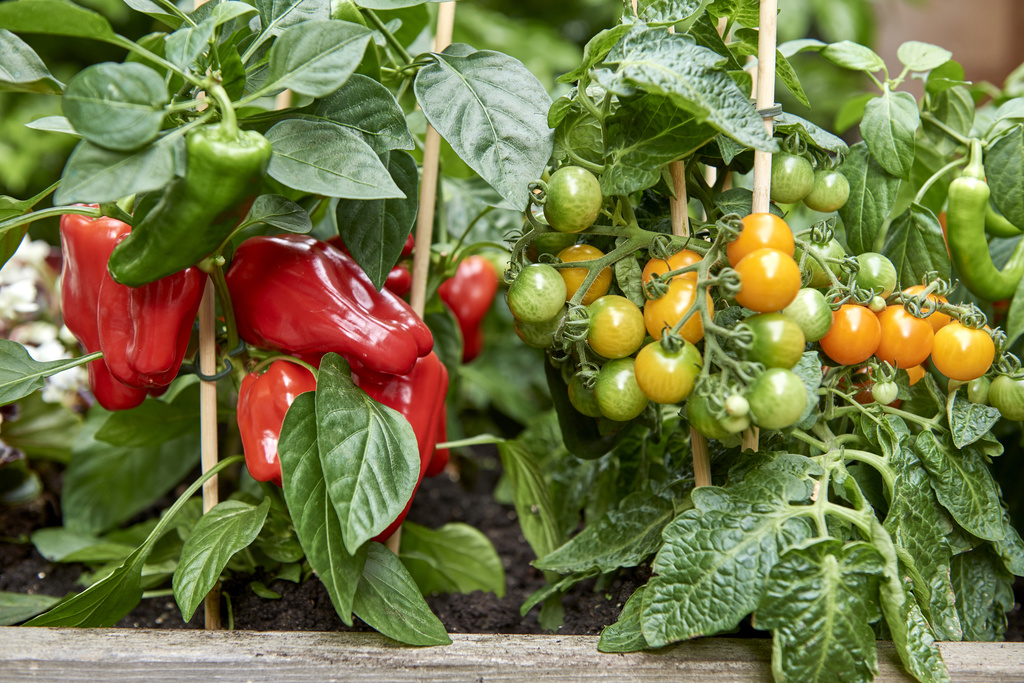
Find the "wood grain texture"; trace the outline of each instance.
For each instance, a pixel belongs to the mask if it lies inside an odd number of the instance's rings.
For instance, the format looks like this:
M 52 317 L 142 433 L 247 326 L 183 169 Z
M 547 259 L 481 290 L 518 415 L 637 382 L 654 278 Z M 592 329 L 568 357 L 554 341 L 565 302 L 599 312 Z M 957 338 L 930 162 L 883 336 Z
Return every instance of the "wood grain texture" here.
M 710 683 L 770 683 L 770 640 L 711 638 L 690 641 L 655 652 L 611 655 L 596 652 L 597 637 L 583 636 L 489 635 L 453 635 L 453 645 L 431 648 L 408 648 L 377 634 L 105 629 L 54 629 L 0 627 L 0 682 L 15 683 L 30 681 L 148 683 L 258 683 L 396 682 L 405 683 L 535 683 L 551 681 L 620 681 Z M 944 643 L 940 646 L 955 682 L 1024 682 L 1024 643 Z M 879 682 L 908 681 L 890 643 L 879 642 Z

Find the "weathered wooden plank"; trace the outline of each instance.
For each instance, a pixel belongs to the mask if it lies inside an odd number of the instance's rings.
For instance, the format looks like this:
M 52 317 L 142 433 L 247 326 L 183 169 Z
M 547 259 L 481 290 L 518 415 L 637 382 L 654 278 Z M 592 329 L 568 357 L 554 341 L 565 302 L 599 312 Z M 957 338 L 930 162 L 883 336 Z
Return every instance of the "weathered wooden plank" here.
M 51 629 L 0 627 L 0 682 L 13 683 L 28 681 L 155 683 L 250 683 L 324 683 L 334 681 L 353 683 L 515 683 L 627 681 L 709 683 L 770 683 L 770 640 L 714 638 L 698 639 L 650 653 L 608 655 L 597 653 L 595 636 L 455 635 L 451 646 L 431 648 L 407 648 L 376 634 L 105 629 Z M 955 682 L 1003 683 L 1024 681 L 1024 644 L 946 643 L 940 645 Z M 879 642 L 879 682 L 910 681 L 902 671 L 891 643 Z

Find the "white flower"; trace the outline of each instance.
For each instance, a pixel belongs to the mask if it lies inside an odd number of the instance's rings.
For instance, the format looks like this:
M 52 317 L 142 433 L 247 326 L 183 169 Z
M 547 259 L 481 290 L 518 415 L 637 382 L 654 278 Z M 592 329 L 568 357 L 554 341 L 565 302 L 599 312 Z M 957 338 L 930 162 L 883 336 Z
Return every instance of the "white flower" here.
M 37 320 L 19 325 L 10 332 L 9 338 L 13 341 L 26 345 L 38 346 L 58 340 L 58 329 L 54 324 L 45 321 Z
M 45 267 L 45 262 L 50 252 L 50 245 L 42 240 L 31 241 L 26 236 L 13 256 L 0 270 L 0 284 L 11 284 L 23 281 L 34 282 L 38 280 L 41 269 Z
M 21 280 L 0 285 L 0 319 L 15 319 L 19 314 L 34 313 L 40 309 L 37 300 L 37 290 L 35 282 L 29 279 L 21 279 Z

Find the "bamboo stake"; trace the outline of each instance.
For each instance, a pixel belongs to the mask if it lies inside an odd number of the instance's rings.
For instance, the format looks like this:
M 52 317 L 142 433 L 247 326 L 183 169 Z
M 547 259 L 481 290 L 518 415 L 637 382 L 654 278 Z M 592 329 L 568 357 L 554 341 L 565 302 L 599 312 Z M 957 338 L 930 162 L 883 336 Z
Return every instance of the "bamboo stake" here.
M 426 303 L 426 290 L 430 264 L 430 247 L 433 241 L 433 229 L 438 181 L 438 173 L 441 139 L 439 134 L 428 122 L 425 136 L 423 162 L 415 238 L 416 247 L 413 255 L 412 284 L 409 303 L 418 316 L 423 317 Z M 451 44 L 454 25 L 455 1 L 451 1 L 438 4 L 438 19 L 433 48 L 434 52 L 441 52 Z M 386 542 L 386 546 L 395 553 L 399 553 L 401 537 L 401 526 Z
M 201 470 L 204 474 L 218 463 L 217 391 L 215 382 L 200 381 Z M 205 375 L 213 375 L 216 371 L 216 345 L 215 341 L 216 305 L 213 283 L 208 278 L 198 313 L 199 325 L 199 371 Z M 206 596 L 204 602 L 204 624 L 206 630 L 217 630 L 221 628 L 220 596 L 220 585 L 218 582 Z M 203 506 L 204 514 L 219 503 L 218 476 L 216 475 L 205 482 L 203 488 Z M 207 0 L 194 0 L 194 9 L 200 6 Z

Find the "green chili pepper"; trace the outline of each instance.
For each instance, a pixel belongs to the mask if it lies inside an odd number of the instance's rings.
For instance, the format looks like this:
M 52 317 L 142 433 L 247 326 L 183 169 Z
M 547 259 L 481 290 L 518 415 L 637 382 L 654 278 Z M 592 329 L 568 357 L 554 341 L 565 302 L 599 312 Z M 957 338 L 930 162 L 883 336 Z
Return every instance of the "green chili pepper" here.
M 991 258 L 985 233 L 986 208 L 989 204 L 990 190 L 985 180 L 980 140 L 971 140 L 969 162 L 962 175 L 950 184 L 948 195 L 947 222 L 947 233 L 950 255 L 958 276 L 965 287 L 978 297 L 992 301 L 1007 299 L 1015 293 L 1018 284 L 1024 274 L 1024 239 L 1020 242 L 1002 270 L 996 268 Z
M 155 206 L 134 226 L 130 235 L 115 248 L 109 260 L 109 272 L 118 283 L 137 287 L 192 266 L 214 253 L 230 235 L 244 214 L 243 202 L 257 194 L 272 153 L 271 144 L 258 132 L 239 130 L 229 101 L 222 108 L 223 119 L 220 123 L 201 127 L 191 132 L 186 139 L 187 165 L 185 176 L 174 180 L 164 191 Z
M 994 206 L 989 202 L 986 207 L 985 216 L 985 227 L 986 231 L 990 236 L 1004 238 L 1009 238 L 1019 236 L 1024 233 L 1024 231 L 1014 225 L 1006 218 L 996 210 Z

